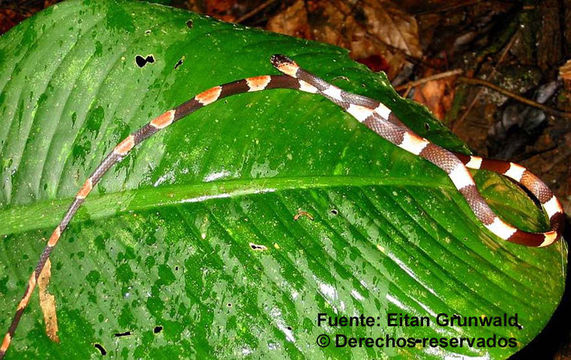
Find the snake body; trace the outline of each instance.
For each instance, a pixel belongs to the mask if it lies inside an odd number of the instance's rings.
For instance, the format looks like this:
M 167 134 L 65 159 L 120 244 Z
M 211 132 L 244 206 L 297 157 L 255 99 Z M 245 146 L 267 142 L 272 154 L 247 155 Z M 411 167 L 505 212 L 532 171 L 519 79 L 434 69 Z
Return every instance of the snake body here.
M 225 97 L 243 93 L 275 89 L 291 89 L 321 95 L 338 105 L 360 122 L 384 138 L 402 149 L 426 159 L 445 171 L 457 189 L 464 197 L 475 215 L 487 229 L 502 239 L 523 245 L 541 247 L 547 246 L 559 239 L 563 231 L 564 217 L 561 204 L 545 184 L 525 168 L 515 163 L 485 159 L 478 157 L 452 153 L 417 135 L 402 123 L 390 109 L 379 101 L 363 96 L 347 92 L 323 80 L 301 68 L 292 60 L 283 55 L 272 55 L 271 61 L 275 68 L 286 75 L 266 75 L 247 78 L 214 87 L 200 93 L 184 103 L 158 116 L 123 140 L 108 154 L 87 179 L 75 197 L 61 221 L 51 235 L 29 280 L 26 289 L 7 332 L 0 347 L 0 359 L 3 358 L 11 342 L 22 315 L 29 301 L 41 272 L 58 241 L 77 211 L 94 187 L 111 167 L 125 158 L 133 148 L 154 134 L 201 108 Z M 513 179 L 529 190 L 539 201 L 550 219 L 550 230 L 542 233 L 532 233 L 523 231 L 504 222 L 492 211 L 480 194 L 467 168 L 490 170 Z

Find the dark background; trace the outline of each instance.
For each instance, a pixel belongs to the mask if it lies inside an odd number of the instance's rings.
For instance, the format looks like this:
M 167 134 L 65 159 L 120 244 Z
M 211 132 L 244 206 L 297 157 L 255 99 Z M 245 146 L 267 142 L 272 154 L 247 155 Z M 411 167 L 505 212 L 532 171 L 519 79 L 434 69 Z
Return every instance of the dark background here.
M 571 61 L 566 65 L 571 56 L 571 0 L 520 1 L 430 0 L 377 1 L 313 0 L 218 0 L 159 0 L 154 2 L 186 9 L 205 14 L 227 21 L 337 45 L 350 50 L 350 56 L 375 71 L 385 71 L 400 94 L 424 104 L 478 155 L 517 162 L 526 167 L 548 184 L 563 204 L 567 217 L 566 238 L 571 239 L 569 216 L 571 209 Z M 562 302 L 544 331 L 512 359 L 571 359 L 571 309 L 569 297 L 569 277 Z M 30 0 L 12 1 L 0 0 L 0 35 L 36 12 L 59 2 L 55 0 Z

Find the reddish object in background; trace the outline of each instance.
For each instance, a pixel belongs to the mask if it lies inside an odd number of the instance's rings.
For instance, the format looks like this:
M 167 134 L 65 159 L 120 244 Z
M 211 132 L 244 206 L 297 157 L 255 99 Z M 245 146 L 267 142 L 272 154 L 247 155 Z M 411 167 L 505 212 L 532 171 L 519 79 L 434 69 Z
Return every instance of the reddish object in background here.
M 0 9 L 0 35 L 6 32 L 14 26 L 26 18 L 26 17 L 10 9 Z
M 388 72 L 389 68 L 389 64 L 388 63 L 385 59 L 378 55 L 372 55 L 364 58 L 356 59 L 354 59 L 358 62 L 365 65 L 370 69 L 375 72 L 384 71 L 384 72 Z

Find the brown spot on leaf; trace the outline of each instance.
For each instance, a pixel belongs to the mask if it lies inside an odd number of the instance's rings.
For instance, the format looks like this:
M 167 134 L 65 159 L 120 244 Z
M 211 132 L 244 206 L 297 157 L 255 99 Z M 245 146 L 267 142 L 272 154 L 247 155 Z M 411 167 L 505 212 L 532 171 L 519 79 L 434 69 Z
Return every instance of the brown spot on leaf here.
M 53 341 L 59 343 L 60 340 L 57 334 L 58 330 L 55 297 L 48 292 L 47 289 L 51 276 L 51 261 L 48 259 L 39 277 L 38 282 L 40 305 L 44 318 L 47 336 Z
M 301 217 L 304 216 L 308 218 L 313 221 L 314 219 L 314 218 L 309 212 L 301 210 L 298 210 L 297 214 L 296 215 L 295 214 L 293 219 L 296 221 Z

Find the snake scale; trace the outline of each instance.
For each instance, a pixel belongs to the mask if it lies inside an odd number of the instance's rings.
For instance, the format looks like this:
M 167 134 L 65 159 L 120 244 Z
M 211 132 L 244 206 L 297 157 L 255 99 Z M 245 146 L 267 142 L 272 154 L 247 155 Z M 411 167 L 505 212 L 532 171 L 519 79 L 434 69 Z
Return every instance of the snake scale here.
M 390 109 L 379 101 L 363 96 L 347 92 L 321 79 L 298 66 L 294 61 L 283 55 L 272 55 L 271 60 L 274 67 L 285 75 L 268 75 L 252 77 L 213 87 L 201 93 L 184 103 L 158 116 L 120 142 L 104 159 L 92 173 L 78 192 L 60 223 L 52 233 L 35 269 L 29 278 L 27 287 L 14 315 L 13 319 L 0 347 L 0 360 L 4 357 L 46 262 L 58 241 L 77 211 L 93 188 L 111 167 L 125 158 L 133 148 L 154 134 L 197 110 L 225 97 L 243 93 L 275 89 L 292 89 L 324 96 L 388 141 L 405 150 L 429 161 L 445 171 L 457 190 L 462 194 L 478 220 L 491 232 L 506 241 L 529 246 L 542 247 L 550 245 L 559 239 L 563 231 L 564 214 L 560 203 L 548 187 L 537 177 L 521 165 L 513 163 L 453 153 L 417 135 L 402 123 Z M 535 196 L 547 214 L 550 222 L 550 230 L 540 233 L 531 233 L 516 228 L 504 222 L 493 212 L 478 191 L 468 168 L 489 170 L 510 178 L 519 183 Z

